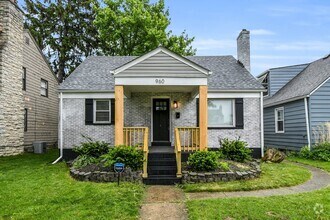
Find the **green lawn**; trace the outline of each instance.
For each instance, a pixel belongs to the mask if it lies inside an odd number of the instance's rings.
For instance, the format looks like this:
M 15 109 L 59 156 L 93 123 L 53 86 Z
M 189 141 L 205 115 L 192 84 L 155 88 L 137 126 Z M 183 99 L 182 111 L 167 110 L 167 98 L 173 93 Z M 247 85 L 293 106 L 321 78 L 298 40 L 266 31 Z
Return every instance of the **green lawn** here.
M 312 160 L 296 157 L 288 157 L 287 159 L 294 162 L 297 162 L 313 166 L 320 168 L 326 171 L 330 172 L 330 162 L 314 160 Z
M 0 219 L 104 219 L 138 219 L 138 214 L 139 208 L 144 191 L 143 184 L 138 184 L 122 183 L 119 187 L 115 184 L 111 183 L 101 183 L 79 182 L 72 179 L 69 175 L 68 169 L 64 163 L 53 165 L 49 164 L 57 158 L 57 151 L 52 151 L 45 155 L 39 155 L 27 154 L 19 156 L 9 157 L 0 157 Z
M 330 186 L 329 188 L 313 192 L 287 196 L 275 196 L 264 198 L 230 198 L 199 201 L 188 201 L 187 205 L 189 212 L 189 219 L 195 220 L 204 219 L 210 220 L 215 219 L 251 219 L 255 220 L 260 219 L 298 219 L 296 220 L 305 219 L 329 219 L 330 213 Z M 320 210 L 322 214 L 315 214 Z
M 181 186 L 185 192 L 200 192 L 207 191 L 211 192 L 228 191 L 247 191 L 260 189 L 264 189 L 284 187 L 291 186 L 303 183 L 311 178 L 311 173 L 306 169 L 296 165 L 289 163 L 284 162 L 279 164 L 275 163 L 262 163 L 262 173 L 260 178 L 255 179 L 251 180 L 247 180 L 227 182 L 210 183 L 196 184 L 186 184 Z

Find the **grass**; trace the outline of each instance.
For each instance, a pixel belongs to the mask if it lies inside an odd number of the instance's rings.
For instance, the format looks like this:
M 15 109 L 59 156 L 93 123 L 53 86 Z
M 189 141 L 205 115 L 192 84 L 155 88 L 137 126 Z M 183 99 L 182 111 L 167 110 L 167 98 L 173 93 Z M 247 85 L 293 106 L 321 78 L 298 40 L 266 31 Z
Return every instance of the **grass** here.
M 253 220 L 262 219 L 329 219 L 330 213 L 330 186 L 328 188 L 312 192 L 286 196 L 275 196 L 263 198 L 228 198 L 211 200 L 191 201 L 187 201 L 187 207 L 189 211 L 189 219 L 195 220 L 205 219 L 209 220 L 216 219 L 255 219 Z
M 328 172 L 330 172 L 330 162 L 316 160 L 312 160 L 296 157 L 295 157 L 292 156 L 287 158 L 289 161 L 303 163 L 301 164 L 305 164 L 317 167 L 324 170 Z
M 285 187 L 296 185 L 303 183 L 311 178 L 311 173 L 306 169 L 302 167 L 298 166 L 294 164 L 284 162 L 282 163 L 262 163 L 261 167 L 262 171 L 261 177 L 256 179 L 250 180 L 246 180 L 227 182 L 208 183 L 194 184 L 187 184 L 181 186 L 185 192 L 210 192 L 233 191 L 245 191 L 274 188 Z
M 101 183 L 79 182 L 72 179 L 69 175 L 67 166 L 63 163 L 53 165 L 49 164 L 57 158 L 57 151 L 52 151 L 44 155 L 39 155 L 27 154 L 19 156 L 7 157 L 0 157 L 0 219 L 138 219 L 138 213 L 144 191 L 143 184 L 123 183 L 119 187 L 114 183 Z

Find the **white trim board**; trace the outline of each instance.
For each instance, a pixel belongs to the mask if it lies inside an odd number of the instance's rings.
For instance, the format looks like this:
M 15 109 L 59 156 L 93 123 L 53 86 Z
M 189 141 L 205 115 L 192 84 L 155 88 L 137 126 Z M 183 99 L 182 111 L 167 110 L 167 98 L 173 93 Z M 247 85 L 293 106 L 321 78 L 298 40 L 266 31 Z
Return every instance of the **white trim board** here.
M 315 92 L 321 87 L 328 81 L 330 80 L 330 77 L 329 77 L 323 82 L 309 94 L 308 97 L 310 96 Z
M 240 93 L 213 93 L 208 92 L 207 97 L 208 98 L 260 98 L 260 92 Z M 196 98 L 199 98 L 199 96 L 198 94 Z
M 165 77 L 145 77 L 141 78 L 133 77 L 122 77 L 120 78 L 115 78 L 115 85 L 135 85 L 150 86 L 148 85 L 161 86 L 171 85 L 178 86 L 192 86 L 207 85 L 207 78 L 185 78 Z
M 114 75 L 116 75 L 125 70 L 149 58 L 161 52 L 162 52 L 175 59 L 197 70 L 206 75 L 210 75 L 212 72 L 209 70 L 200 66 L 197 64 L 173 52 L 163 47 L 159 47 L 135 59 L 112 71 L 109 72 L 113 74 Z
M 71 99 L 87 99 L 113 99 L 115 98 L 115 94 L 113 93 L 60 93 L 62 94 L 62 98 Z

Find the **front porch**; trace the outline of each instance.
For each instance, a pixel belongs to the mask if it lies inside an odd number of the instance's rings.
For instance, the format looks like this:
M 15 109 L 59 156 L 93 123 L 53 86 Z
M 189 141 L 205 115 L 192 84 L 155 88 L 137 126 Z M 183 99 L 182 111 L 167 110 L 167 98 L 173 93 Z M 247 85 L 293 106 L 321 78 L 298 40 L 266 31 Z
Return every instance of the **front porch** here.
M 138 146 L 143 150 L 144 154 L 143 176 L 146 180 L 146 183 L 155 184 L 166 184 L 179 182 L 182 174 L 181 167 L 182 155 L 187 155 L 192 152 L 200 150 L 205 150 L 207 147 L 207 86 L 181 87 L 180 92 L 173 87 L 173 92 L 167 92 L 171 87 L 164 87 L 160 88 L 156 86 L 152 87 L 159 93 L 154 93 L 140 92 L 140 90 L 133 90 L 132 87 L 120 86 L 115 86 L 115 145 L 121 145 Z M 195 96 L 199 96 L 199 102 L 196 102 Z M 188 156 L 184 156 L 185 160 Z M 127 95 L 127 90 L 130 91 Z

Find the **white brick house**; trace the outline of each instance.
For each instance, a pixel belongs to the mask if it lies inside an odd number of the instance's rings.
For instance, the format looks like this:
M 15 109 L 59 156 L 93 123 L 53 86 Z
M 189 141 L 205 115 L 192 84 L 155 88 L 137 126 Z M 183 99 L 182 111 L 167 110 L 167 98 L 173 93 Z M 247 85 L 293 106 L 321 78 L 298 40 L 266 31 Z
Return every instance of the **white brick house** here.
M 121 144 L 151 146 L 153 150 L 161 149 L 165 145 L 170 152 L 177 151 L 178 146 L 182 147 L 182 152 L 190 152 L 196 150 L 210 148 L 220 148 L 219 139 L 226 138 L 234 139 L 239 138 L 247 142 L 249 147 L 253 149 L 254 157 L 260 157 L 262 153 L 262 97 L 263 87 L 247 70 L 250 66 L 249 31 L 243 30 L 238 37 L 238 56 L 241 60 L 237 60 L 232 56 L 199 56 L 183 57 L 161 47 L 139 57 L 125 56 L 104 57 L 104 56 L 89 57 L 60 85 L 60 135 L 59 146 L 62 151 L 61 156 L 67 159 L 71 157 L 71 149 L 76 145 L 84 141 L 83 135 L 115 145 Z

